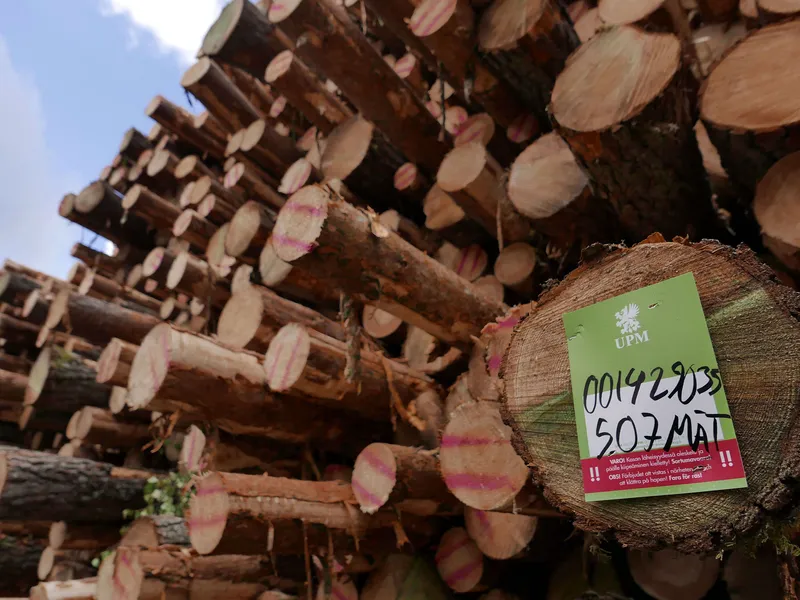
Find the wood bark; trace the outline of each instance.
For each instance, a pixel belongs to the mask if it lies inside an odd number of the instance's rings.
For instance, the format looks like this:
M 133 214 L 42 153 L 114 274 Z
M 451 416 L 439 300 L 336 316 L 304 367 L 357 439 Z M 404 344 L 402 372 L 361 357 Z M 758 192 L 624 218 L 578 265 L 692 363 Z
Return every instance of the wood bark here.
M 63 520 L 50 524 L 47 538 L 49 547 L 55 549 L 88 550 L 101 551 L 117 543 L 120 539 L 120 531 L 110 524 L 98 525 L 83 523 L 67 523 Z
M 37 573 L 39 558 L 45 547 L 41 540 L 31 539 L 22 539 L 12 536 L 2 536 L 3 550 L 0 554 L 0 594 L 7 595 L 26 595 L 31 586 L 38 582 Z
M 31 361 L 22 356 L 16 356 L 4 352 L 0 354 L 0 369 L 8 372 L 26 375 L 29 371 L 32 365 Z M 0 331 L 2 331 L 2 325 L 0 325 Z M 0 337 L 2 337 L 2 333 L 0 333 Z
M 207 247 L 212 237 L 218 229 L 215 225 L 200 215 L 194 210 L 190 209 L 185 209 L 175 221 L 172 232 L 175 237 L 187 242 L 197 249 L 202 251 Z
M 121 522 L 123 509 L 141 508 L 144 504 L 143 489 L 149 473 L 117 468 L 107 464 L 81 459 L 59 457 L 45 453 L 19 450 L 11 452 L 5 451 L 0 453 L 0 518 L 15 518 L 29 520 L 55 519 L 69 521 Z
M 380 512 L 370 516 L 351 511 L 344 503 L 354 503 L 350 485 L 344 482 L 313 482 L 263 476 L 256 477 L 223 473 L 210 473 L 198 481 L 198 489 L 203 491 L 193 497 L 190 503 L 189 529 L 192 545 L 200 554 L 208 554 L 214 551 L 225 536 L 228 524 L 242 523 L 242 528 L 252 526 L 253 519 L 262 519 L 278 524 L 297 519 L 304 521 L 314 529 L 314 525 L 321 525 L 331 530 L 342 530 L 352 535 L 362 535 L 373 529 L 392 528 L 399 516 L 390 511 Z M 403 528 L 410 536 L 430 534 L 435 525 L 430 519 L 423 519 L 405 515 L 402 519 Z M 276 546 L 280 543 L 276 535 Z
M 225 344 L 262 353 L 267 351 L 270 344 L 280 328 L 291 323 L 297 323 L 340 341 L 346 341 L 346 335 L 341 324 L 333 321 L 316 311 L 305 306 L 286 299 L 267 288 L 256 285 L 234 293 L 226 304 L 220 316 L 217 331 L 218 338 Z
M 302 157 L 302 153 L 294 145 L 289 138 L 279 135 L 272 126 L 262 119 L 251 124 L 246 131 L 240 150 L 249 158 L 259 166 L 264 169 L 274 177 L 280 178 L 289 166 Z
M 276 56 L 269 64 L 264 75 L 265 81 L 286 98 L 292 106 L 301 112 L 323 135 L 327 135 L 339 124 L 352 116 L 352 112 L 346 104 L 329 91 L 303 63 L 295 57 L 291 50 L 285 50 Z
M 153 145 L 151 141 L 143 134 L 135 128 L 130 128 L 125 133 L 119 147 L 119 154 L 124 157 L 132 161 L 136 161 L 145 151 L 152 149 Z
M 795 96 L 785 84 L 793 73 L 788 63 L 772 61 L 770 57 L 795 55 L 800 49 L 800 20 L 795 19 L 753 31 L 728 51 L 712 70 L 700 91 L 700 115 L 710 138 L 719 152 L 723 167 L 747 200 L 751 197 L 758 183 L 778 160 L 791 153 L 800 150 L 800 120 L 796 112 Z M 740 208 L 747 216 L 751 216 L 750 208 L 745 201 Z M 731 97 L 733 81 L 736 87 L 736 98 Z
M 161 96 L 156 96 L 145 109 L 145 114 L 160 124 L 179 138 L 196 148 L 198 154 L 208 153 L 219 161 L 224 157 L 224 146 L 214 139 L 194 128 L 192 116 L 184 110 Z
M 507 420 L 516 432 L 515 445 L 536 474 L 536 481 L 544 486 L 546 497 L 558 508 L 577 515 L 578 526 L 597 531 L 614 529 L 616 537 L 631 547 L 649 547 L 660 541 L 686 553 L 713 549 L 745 530 L 754 532 L 764 525 L 768 515 L 778 515 L 789 509 L 785 480 L 789 473 L 797 472 L 800 461 L 793 449 L 798 430 L 795 406 L 797 388 L 787 375 L 796 371 L 797 355 L 793 352 L 800 330 L 797 320 L 798 297 L 794 292 L 775 283 L 770 271 L 747 249 L 735 250 L 709 242 L 700 244 L 650 243 L 602 255 L 573 272 L 563 283 L 543 295 L 537 307 L 517 327 L 503 361 L 504 409 Z M 690 522 L 674 518 L 678 514 L 686 514 L 698 499 L 687 496 L 661 498 L 655 513 L 652 500 L 640 499 L 603 507 L 585 502 L 575 432 L 568 428 L 575 418 L 569 392 L 571 385 L 566 370 L 555 366 L 567 356 L 561 314 L 689 271 L 694 274 L 739 440 L 750 487 L 736 494 L 720 493 L 713 496 L 718 508 L 712 513 L 697 510 Z M 551 349 L 529 369 L 520 370 L 522 354 L 545 344 Z M 763 426 L 774 432 L 768 441 L 762 437 Z M 762 406 L 759 398 L 771 397 L 769 409 Z M 536 417 L 546 410 L 547 424 Z
M 128 391 L 128 407 L 174 410 L 180 408 L 199 419 L 214 419 L 220 427 L 232 433 L 259 435 L 280 441 L 337 447 L 338 451 L 349 452 L 367 440 L 376 441 L 387 434 L 386 428 L 379 425 L 366 425 L 365 421 L 299 400 L 265 392 L 266 376 L 258 355 L 228 348 L 200 335 L 180 331 L 165 324 L 155 328 L 142 344 L 132 365 Z
M 306 64 L 314 65 L 332 79 L 363 116 L 377 125 L 386 135 L 409 159 L 429 171 L 436 168 L 447 150 L 447 143 L 439 140 L 440 126 L 409 87 L 402 81 L 374 50 L 355 24 L 351 22 L 344 10 L 331 2 L 314 0 L 300 3 L 289 15 L 282 15 L 278 25 L 294 42 L 303 36 L 306 42 L 295 49 L 295 55 Z M 364 71 L 372 74 L 369 78 L 363 77 Z M 273 16 L 281 11 L 273 10 Z
M 109 256 L 102 252 L 98 251 L 83 244 L 78 243 L 73 246 L 71 252 L 71 256 L 81 261 L 88 267 L 94 269 L 103 276 L 112 279 L 116 277 L 118 270 L 127 266 L 127 264 L 119 255 L 115 256 Z
M 185 519 L 171 515 L 158 515 L 156 516 L 145 516 L 137 518 L 128 529 L 120 542 L 120 546 L 125 547 L 147 548 L 152 549 L 162 546 L 190 546 L 188 530 Z
M 63 412 L 72 414 L 84 406 L 104 408 L 108 406 L 110 387 L 96 382 L 96 364 L 73 357 L 64 357 L 55 349 L 49 347 L 42 350 L 30 373 L 25 399 L 25 405 L 35 405 L 38 410 Z
M 15 306 L 22 307 L 30 294 L 42 287 L 40 282 L 26 275 L 5 270 L 0 273 L 0 302 Z
M 552 109 L 556 127 L 592 180 L 597 195 L 608 200 L 616 209 L 628 240 L 638 241 L 657 231 L 669 238 L 687 234 L 694 238 L 718 234 L 718 225 L 710 200 L 710 193 L 693 129 L 695 116 L 690 108 L 693 104 L 693 76 L 682 65 L 679 39 L 669 34 L 646 33 L 630 26 L 621 26 L 598 34 L 573 55 L 568 66 L 559 77 L 553 92 Z M 659 55 L 658 64 L 649 64 L 645 83 L 637 79 L 641 97 L 633 106 L 629 97 L 621 98 L 603 93 L 597 101 L 607 105 L 608 112 L 594 116 L 577 109 L 578 100 L 600 94 L 612 76 L 623 89 L 635 72 L 614 48 L 624 47 L 643 56 Z M 647 156 L 647 177 L 641 177 L 641 170 L 628 167 Z M 598 56 L 606 56 L 603 71 L 594 68 Z M 670 125 L 655 127 L 657 123 Z
M 226 75 L 220 66 L 208 57 L 203 57 L 185 72 L 181 80 L 181 85 L 199 99 L 211 114 L 227 129 L 228 133 L 233 133 L 259 119 L 263 116 Z
M 154 297 L 127 287 L 111 279 L 84 268 L 77 270 L 79 275 L 71 279 L 71 283 L 79 286 L 79 293 L 86 289 L 86 293 L 94 297 L 111 302 L 122 303 L 128 308 L 142 312 L 155 314 L 159 312 L 162 302 Z
M 91 406 L 86 406 L 78 412 L 77 424 L 73 435 L 69 437 L 92 445 L 96 444 L 101 446 L 105 449 L 123 449 L 140 448 L 152 439 L 148 425 L 139 423 L 127 422 L 114 416 L 111 412 L 105 409 Z
M 502 312 L 502 305 L 492 302 L 475 291 L 470 284 L 448 269 L 384 228 L 376 235 L 374 220 L 366 213 L 336 198 L 329 189 L 312 185 L 295 194 L 280 212 L 272 240 L 279 258 L 309 272 L 315 277 L 403 319 L 427 331 L 441 340 L 453 344 L 466 344 L 482 324 L 492 320 Z

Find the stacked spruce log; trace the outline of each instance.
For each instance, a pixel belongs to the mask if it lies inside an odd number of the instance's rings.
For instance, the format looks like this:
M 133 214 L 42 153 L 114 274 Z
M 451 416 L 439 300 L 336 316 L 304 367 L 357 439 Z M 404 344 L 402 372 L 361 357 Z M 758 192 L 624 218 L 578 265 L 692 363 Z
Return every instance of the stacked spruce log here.
M 196 116 L 159 95 L 144 110 L 156 123 L 147 135 L 131 128 L 98 180 L 61 200 L 59 214 L 116 245 L 113 257 L 79 244 L 71 252 L 78 262 L 64 282 L 7 261 L 0 282 L 0 432 L 0 532 L 14 549 L 0 558 L 7 591 L 36 598 L 366 598 L 448 598 L 452 592 L 488 598 L 575 598 L 587 593 L 662 598 L 779 594 L 778 568 L 787 591 L 798 569 L 785 549 L 749 556 L 734 545 L 779 532 L 797 508 L 800 303 L 792 288 L 800 267 L 796 181 L 800 184 L 798 70 L 789 57 L 800 55 L 800 5 L 760 0 L 751 7 L 731 0 L 558 2 L 541 0 L 294 0 L 283 2 L 235 0 L 224 8 L 180 84 L 207 109 Z M 561 314 L 685 272 L 694 272 L 736 425 L 750 486 L 743 491 L 597 503 L 584 502 Z M 594 562 L 595 547 L 614 556 L 613 565 Z

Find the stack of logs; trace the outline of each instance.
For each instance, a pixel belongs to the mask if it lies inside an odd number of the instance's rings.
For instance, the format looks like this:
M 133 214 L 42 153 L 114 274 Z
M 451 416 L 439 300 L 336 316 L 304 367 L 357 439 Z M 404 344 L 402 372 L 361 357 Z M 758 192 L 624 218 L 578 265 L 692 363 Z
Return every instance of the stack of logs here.
M 800 67 L 800 1 L 779 0 L 492 0 L 232 0 L 213 24 L 180 84 L 207 109 L 196 116 L 158 95 L 144 111 L 156 123 L 147 135 L 131 128 L 98 180 L 60 200 L 59 215 L 115 244 L 113 256 L 78 243 L 71 251 L 77 262 L 64 281 L 7 260 L 0 276 L 0 593 L 40 599 L 439 599 L 457 592 L 492 600 L 547 597 L 762 598 L 797 593 L 797 567 L 785 546 L 747 554 L 736 543 L 771 536 L 797 509 L 800 474 L 800 299 L 793 289 L 800 274 Z M 599 503 L 585 503 L 561 314 L 687 272 L 694 273 L 736 425 L 750 487 L 743 491 Z

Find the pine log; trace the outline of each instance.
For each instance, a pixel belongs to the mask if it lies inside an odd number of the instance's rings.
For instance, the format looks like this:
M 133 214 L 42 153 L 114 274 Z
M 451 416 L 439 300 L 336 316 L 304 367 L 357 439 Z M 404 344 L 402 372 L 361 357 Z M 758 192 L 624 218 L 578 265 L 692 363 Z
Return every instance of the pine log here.
M 329 134 L 337 125 L 352 116 L 352 111 L 334 94 L 328 91 L 324 86 L 304 64 L 296 58 L 291 50 L 285 50 L 277 55 L 267 66 L 263 79 L 281 94 L 315 126 L 325 135 Z
M 120 531 L 112 525 L 97 525 L 82 523 L 68 523 L 64 521 L 59 521 L 51 524 L 48 533 L 48 546 L 53 549 L 90 550 L 98 551 L 103 550 L 117 543 L 120 539 Z
M 439 139 L 439 126 L 414 93 L 372 47 L 357 25 L 352 22 L 344 9 L 326 0 L 310 0 L 290 5 L 273 4 L 267 17 L 294 41 L 303 38 L 306 42 L 296 47 L 295 55 L 306 64 L 322 71 L 333 81 L 366 119 L 379 125 L 389 140 L 412 161 L 429 171 L 435 170 L 447 150 L 447 144 Z M 364 77 L 363 73 L 370 73 L 372 77 Z
M 276 215 L 271 209 L 258 202 L 251 200 L 239 208 L 231 220 L 225 240 L 225 253 L 232 257 L 238 257 L 242 255 L 258 255 L 266 242 L 275 224 Z
M 400 523 L 410 539 L 423 539 L 431 534 L 435 524 L 432 520 L 404 515 L 401 520 L 392 511 L 382 511 L 370 516 L 362 514 L 355 508 L 344 504 L 354 502 L 349 484 L 342 482 L 313 482 L 263 476 L 253 476 L 222 473 L 209 473 L 197 481 L 198 492 L 190 501 L 189 533 L 193 548 L 201 554 L 210 554 L 237 529 L 243 537 L 253 538 L 248 529 L 260 522 L 263 536 L 263 521 L 270 521 L 277 529 L 272 550 L 276 552 L 282 544 L 293 545 L 290 538 L 295 538 L 299 528 L 294 522 L 287 527 L 287 521 L 301 520 L 308 524 L 309 545 L 318 545 L 320 529 L 315 525 L 322 525 L 336 535 L 336 529 L 355 536 L 363 536 L 362 544 L 366 553 L 371 543 L 369 530 L 391 528 Z M 290 531 L 294 530 L 295 534 L 279 535 L 281 529 Z M 387 549 L 385 543 L 378 542 L 377 547 Z M 383 536 L 375 536 L 376 543 Z
M 796 194 L 800 180 L 800 152 L 795 152 L 784 157 L 775 164 L 758 184 L 753 204 L 753 212 L 765 239 L 765 245 L 770 248 L 774 248 L 773 253 L 791 269 L 797 269 L 796 257 L 800 256 L 800 237 L 797 225 L 800 220 L 796 199 Z
M 185 72 L 181 80 L 181 85 L 199 99 L 212 115 L 231 133 L 249 125 L 263 116 L 258 111 L 248 100 L 245 96 L 226 75 L 219 65 L 207 57 L 203 57 Z
M 252 161 L 275 177 L 280 177 L 288 167 L 303 155 L 287 137 L 279 135 L 263 118 L 251 124 L 247 129 L 240 148 Z
M 433 256 L 442 245 L 443 241 L 436 232 L 423 227 L 418 226 L 415 222 L 393 209 L 381 213 L 380 218 L 380 222 L 391 230 L 397 233 L 407 241 L 426 254 Z M 405 164 L 414 167 L 410 162 Z M 397 173 L 394 180 L 397 181 Z
M 225 128 L 215 116 L 206 110 L 193 116 L 192 120 L 194 128 L 200 132 L 213 139 L 224 147 L 228 134 Z
M 530 219 L 536 231 L 548 236 L 555 245 L 565 251 L 576 245 L 581 248 L 598 241 L 611 241 L 619 239 L 618 219 L 611 205 L 607 200 L 595 197 L 592 193 L 588 178 L 577 162 L 569 147 L 557 133 L 550 133 L 541 137 L 522 152 L 511 167 L 508 177 L 507 188 L 508 197 L 519 213 Z
M 97 571 L 90 565 L 94 552 L 90 550 L 54 549 L 48 546 L 42 553 L 38 564 L 37 573 L 39 580 L 62 581 L 93 576 Z
M 214 178 L 218 175 L 210 168 L 196 155 L 191 155 L 183 158 L 174 169 L 175 177 L 180 180 L 194 181 L 204 176 Z
M 226 173 L 224 184 L 225 189 L 240 188 L 245 191 L 247 195 L 256 199 L 262 204 L 273 209 L 278 209 L 285 203 L 285 199 L 276 192 L 277 181 L 251 163 L 239 161 Z M 243 201 L 235 206 L 239 209 L 244 203 Z
M 295 323 L 291 323 L 281 328 L 270 343 L 264 362 L 267 383 L 272 391 L 312 399 L 319 404 L 353 412 L 365 417 L 378 420 L 390 419 L 393 410 L 400 411 L 424 392 L 437 391 L 435 383 L 425 375 L 366 349 L 361 349 L 355 365 L 351 365 L 348 344 L 334 339 Z M 425 427 L 419 422 L 420 429 Z
M 508 246 L 498 255 L 494 267 L 494 273 L 500 283 L 516 292 L 524 299 L 529 299 L 533 298 L 535 286 L 534 273 L 537 263 L 537 256 L 536 249 L 527 243 L 519 242 Z
M 75 439 L 91 445 L 97 444 L 106 449 L 123 449 L 140 448 L 152 439 L 148 425 L 128 422 L 117 418 L 108 410 L 90 406 L 86 406 L 77 412 L 77 423 L 73 435 L 67 435 L 71 439 Z
M 26 451 L 2 451 L 0 457 L 0 516 L 29 520 L 55 519 L 69 521 L 116 522 L 122 521 L 122 510 L 140 508 L 144 505 L 143 489 L 149 473 L 117 468 L 111 465 L 82 459 L 58 457 L 46 453 Z
M 277 257 L 309 272 L 314 276 L 387 311 L 451 344 L 467 343 L 478 330 L 478 324 L 490 321 L 502 312 L 502 305 L 496 304 L 476 293 L 468 283 L 448 269 L 384 228 L 380 237 L 374 233 L 374 221 L 369 215 L 333 196 L 330 191 L 318 186 L 310 186 L 298 191 L 280 211 L 272 239 Z M 364 276 L 365 272 L 370 274 L 368 281 Z
M 298 323 L 340 341 L 346 341 L 346 336 L 342 326 L 314 310 L 284 298 L 262 286 L 251 286 L 232 294 L 220 316 L 216 334 L 221 341 L 233 347 L 244 348 L 258 352 L 266 352 L 272 340 L 280 328 L 291 323 Z
M 113 337 L 105 347 L 98 360 L 96 372 L 96 379 L 98 383 L 102 383 L 114 386 L 126 386 L 131 365 L 137 350 L 138 346 Z
M 466 507 L 464 517 L 466 530 L 484 555 L 493 559 L 502 560 L 510 559 L 524 550 L 533 539 L 537 528 L 538 518 L 524 515 L 493 513 Z
M 438 461 L 432 452 L 423 449 L 387 444 L 376 443 L 368 446 L 361 452 L 356 460 L 352 477 L 353 493 L 363 513 L 373 514 L 385 505 L 402 506 L 404 501 L 422 500 L 430 504 L 431 513 L 450 511 L 459 504 L 446 487 L 439 471 Z
M 192 116 L 184 110 L 161 96 L 155 96 L 145 109 L 145 115 L 154 120 L 182 140 L 196 148 L 199 155 L 206 152 L 215 158 L 220 160 L 224 155 L 224 147 L 217 140 L 194 128 Z
M 127 309 L 112 303 L 102 301 L 72 292 L 65 294 L 63 304 L 52 302 L 48 322 L 58 324 L 66 317 L 68 319 L 71 333 L 97 344 L 104 345 L 112 338 L 116 337 L 131 343 L 140 343 L 149 330 L 161 321 L 158 317 Z
M 366 425 L 367 421 L 310 404 L 298 398 L 287 398 L 265 392 L 266 376 L 258 355 L 228 348 L 200 335 L 180 331 L 164 324 L 152 330 L 141 346 L 131 368 L 128 391 L 128 406 L 134 409 L 143 408 L 170 410 L 182 407 L 201 418 L 215 420 L 220 427 L 232 433 L 258 435 L 287 442 L 334 446 L 342 452 L 349 451 L 368 440 L 375 441 L 386 435 L 386 428 L 380 425 Z
M 434 70 L 443 69 L 443 77 L 465 98 L 482 106 L 504 130 L 512 125 L 519 115 L 528 112 L 507 82 L 497 77 L 475 51 L 477 43 L 476 15 L 468 0 L 445 3 L 439 1 L 407 0 L 370 0 L 366 3 L 386 23 L 405 40 L 415 36 L 434 54 L 440 65 L 435 63 L 427 65 Z M 439 97 L 432 96 L 433 100 L 439 102 Z
M 796 19 L 769 26 L 754 31 L 728 51 L 712 70 L 702 87 L 700 94 L 700 114 L 709 136 L 719 152 L 723 166 L 730 177 L 741 189 L 746 198 L 752 196 L 757 184 L 777 161 L 789 154 L 800 150 L 800 118 L 797 113 L 796 96 L 792 91 L 796 75 L 789 62 L 772 60 L 776 56 L 795 56 L 800 50 L 800 20 Z
M 635 3 L 629 3 L 618 0 L 599 0 L 598 5 L 598 16 L 602 22 L 611 25 L 636 25 L 651 31 L 671 32 L 675 29 L 665 0 L 646 0 Z
M 211 238 L 218 229 L 213 223 L 202 217 L 195 210 L 189 209 L 185 209 L 174 222 L 172 233 L 175 237 L 188 242 L 197 249 L 205 249 L 208 245 Z
M 31 361 L 24 357 L 12 355 L 5 352 L 0 352 L 0 369 L 1 369 L 7 372 L 25 375 L 29 372 L 32 365 Z M 0 337 L 2 337 L 2 321 L 0 321 Z
M 41 540 L 31 539 L 22 539 L 12 536 L 2 536 L 2 552 L 0 552 L 0 594 L 7 595 L 18 595 L 27 594 L 29 588 L 37 582 L 37 570 L 39 558 L 45 547 Z
M 0 274 L 0 302 L 20 307 L 24 304 L 30 294 L 41 288 L 41 283 L 23 274 L 17 273 L 7 270 L 3 270 Z
M 759 19 L 762 24 L 775 23 L 796 16 L 800 13 L 800 3 L 796 0 L 757 0 L 756 4 L 757 6 Z
M 244 190 L 232 186 L 228 187 L 219 182 L 215 176 L 203 176 L 196 180 L 192 190 L 190 204 L 199 204 L 208 194 L 212 194 L 224 201 L 235 210 L 242 206 L 246 202 Z
M 460 593 L 472 591 L 480 583 L 484 569 L 484 556 L 463 527 L 455 527 L 446 532 L 441 538 L 435 558 L 437 569 L 443 581 L 453 590 Z
M 119 154 L 127 159 L 135 162 L 143 152 L 152 148 L 153 144 L 147 137 L 135 128 L 130 128 L 125 133 L 119 147 Z
M 86 289 L 89 294 L 100 299 L 113 302 L 124 303 L 127 308 L 147 313 L 158 313 L 162 302 L 151 296 L 133 289 L 128 288 L 117 282 L 87 269 L 83 269 L 82 276 L 71 279 L 73 284 L 80 284 L 79 293 Z
M 518 97 L 535 116 L 541 132 L 547 127 L 548 119 L 546 111 L 556 78 L 565 66 L 567 58 L 579 45 L 579 39 L 566 12 L 559 1 L 549 2 L 542 0 L 496 0 L 481 14 L 478 38 L 483 58 L 494 72 L 499 74 L 512 85 Z
M 30 590 L 30 600 L 96 600 L 96 595 L 97 587 L 96 578 L 89 578 L 85 579 L 62 582 L 58 581 L 40 583 Z
M 497 233 L 503 241 L 514 242 L 522 241 L 531 237 L 532 233 L 530 224 L 526 218 L 520 214 L 509 199 L 504 189 L 502 182 L 504 175 L 502 167 L 488 153 L 484 145 L 478 142 L 471 142 L 455 148 L 445 157 L 440 166 L 436 177 L 438 186 L 443 190 L 451 193 L 465 191 L 479 205 L 484 217 L 485 228 L 489 229 L 490 223 L 494 221 L 495 230 L 500 229 Z
M 535 309 L 517 326 L 503 361 L 504 408 L 507 419 L 518 436 L 516 446 L 545 489 L 545 496 L 558 508 L 576 514 L 578 526 L 596 531 L 614 530 L 616 537 L 631 547 L 649 547 L 661 541 L 683 552 L 710 551 L 745 531 L 756 533 L 769 515 L 780 515 L 789 509 L 785 483 L 798 468 L 798 457 L 792 448 L 798 432 L 794 408 L 798 390 L 790 374 L 797 371 L 797 346 L 800 329 L 796 317 L 799 298 L 791 291 L 776 284 L 772 275 L 746 248 L 735 250 L 709 242 L 700 244 L 650 243 L 610 253 L 582 266 L 557 287 L 544 294 Z M 567 344 L 561 320 L 561 314 L 689 271 L 694 274 L 734 421 L 749 485 L 746 490 L 689 496 L 629 500 L 619 504 L 591 504 L 585 502 L 574 420 L 569 374 L 557 364 L 567 365 Z M 549 347 L 533 364 L 520 357 L 532 347 Z M 713 499 L 715 511 L 692 510 L 698 501 L 704 506 Z M 689 511 L 695 516 L 689 521 L 676 520 L 674 516 Z M 768 440 L 761 433 L 766 425 L 773 432 Z M 547 419 L 538 419 L 544 409 Z
M 159 515 L 157 516 L 145 516 L 137 518 L 129 527 L 119 543 L 120 547 L 130 547 L 154 549 L 163 546 L 190 546 L 189 534 L 186 522 L 183 518 L 170 515 Z
M 668 238 L 688 234 L 694 238 L 715 233 L 717 229 L 716 217 L 710 201 L 710 193 L 693 130 L 695 119 L 689 108 L 692 104 L 693 77 L 681 64 L 681 50 L 678 38 L 669 34 L 646 33 L 630 26 L 621 26 L 598 34 L 576 52 L 559 78 L 553 91 L 552 112 L 556 126 L 592 180 L 597 195 L 610 201 L 617 211 L 626 234 L 633 241 L 638 241 L 657 231 Z M 647 177 L 642 178 L 639 171 L 625 167 L 645 156 L 648 162 Z M 631 52 L 641 57 L 640 68 L 629 68 Z M 622 93 L 633 86 L 637 91 L 635 95 Z M 586 98 L 593 98 L 592 110 L 587 109 Z M 618 90 L 620 94 L 608 94 L 608 89 Z

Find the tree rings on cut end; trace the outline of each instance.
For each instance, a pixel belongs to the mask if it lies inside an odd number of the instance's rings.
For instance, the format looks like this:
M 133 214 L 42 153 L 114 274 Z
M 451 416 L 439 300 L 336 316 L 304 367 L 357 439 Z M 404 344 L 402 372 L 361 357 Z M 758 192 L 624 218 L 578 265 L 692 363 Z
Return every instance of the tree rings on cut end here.
M 442 161 L 437 174 L 437 185 L 446 192 L 454 192 L 464 189 L 477 179 L 486 165 L 487 159 L 487 151 L 484 145 L 478 142 L 470 142 L 470 143 L 458 146 L 449 152 Z
M 74 208 L 77 212 L 86 214 L 92 212 L 103 200 L 110 189 L 106 183 L 101 181 L 95 181 L 83 189 L 74 200 Z
M 800 0 L 757 0 L 757 6 L 762 10 L 779 17 L 783 17 L 793 15 L 800 12 Z
M 269 116 L 273 118 L 277 118 L 282 114 L 286 107 L 288 103 L 287 97 L 281 95 L 275 99 L 270 107 Z
M 800 248 L 800 204 L 798 200 L 798 190 L 800 190 L 800 152 L 795 152 L 784 157 L 773 166 L 757 186 L 753 207 L 754 213 L 763 233 L 772 238 L 783 242 L 796 248 Z
M 379 510 L 387 501 L 396 483 L 396 461 L 391 450 L 386 444 L 374 443 L 366 447 L 357 457 L 353 471 L 351 483 L 354 495 L 364 513 L 373 514 Z
M 321 168 L 326 178 L 337 179 L 344 181 L 363 161 L 369 150 L 375 126 L 369 121 L 357 114 L 337 126 L 328 136 L 322 158 L 322 164 Z
M 51 346 L 47 346 L 41 350 L 28 375 L 28 380 L 24 396 L 24 405 L 28 406 L 35 404 L 41 394 L 48 377 L 51 365 Z
M 316 126 L 312 126 L 304 133 L 296 143 L 296 148 L 303 152 L 308 152 L 315 146 L 317 142 L 318 130 Z
M 280 211 L 271 237 L 273 247 L 278 257 L 289 263 L 313 251 L 317 244 L 317 240 L 321 234 L 323 225 L 327 217 L 329 196 L 327 192 L 318 186 L 307 186 L 290 197 Z
M 571 55 L 566 67 L 556 80 L 551 101 L 552 115 L 561 126 L 580 132 L 603 131 L 637 116 L 650 102 L 664 91 L 682 64 L 680 42 L 673 34 L 649 33 L 632 26 L 620 26 L 600 32 Z
M 512 287 L 517 285 L 525 281 L 531 277 L 536 264 L 536 249 L 524 242 L 519 242 L 510 245 L 503 249 L 496 260 L 494 268 L 494 273 L 498 280 L 505 285 Z
M 530 516 L 488 512 L 466 507 L 464 513 L 465 525 L 469 534 L 483 554 L 491 558 L 502 560 L 514 557 L 527 547 L 533 538 L 538 524 L 538 518 Z
M 200 554 L 210 554 L 218 545 L 222 537 L 227 521 L 229 510 L 229 498 L 220 476 L 215 473 L 210 473 L 197 479 L 195 484 L 196 490 L 190 501 L 188 524 L 191 545 Z
M 292 323 L 281 328 L 271 342 L 266 354 L 264 362 L 264 369 L 269 387 L 274 391 L 285 391 L 291 388 L 303 374 L 308 358 L 310 350 L 310 337 L 304 326 Z
M 220 341 L 228 345 L 238 348 L 244 348 L 255 337 L 256 333 L 261 325 L 264 307 L 262 296 L 257 290 L 251 288 L 235 292 L 226 303 L 219 318 L 217 336 Z
M 542 219 L 552 216 L 570 203 L 583 192 L 589 182 L 588 178 L 577 162 L 567 143 L 557 133 L 549 133 L 539 138 L 525 149 L 517 158 L 511 167 L 508 179 L 507 190 L 509 198 L 520 214 L 532 219 Z
M 457 106 L 452 106 L 446 109 L 445 114 L 445 127 L 448 133 L 455 136 L 460 132 L 462 128 L 469 118 L 468 112 L 463 107 L 455 105 Z
M 628 0 L 600 0 L 598 3 L 598 16 L 603 23 L 609 25 L 631 25 L 644 20 L 664 4 L 664 0 L 637 0 L 635 3 Z
M 638 586 L 656 600 L 699 600 L 705 597 L 717 580 L 720 572 L 721 561 L 713 556 L 703 556 L 680 553 L 672 549 L 656 551 L 629 550 L 627 555 L 630 572 Z
M 483 574 L 483 555 L 475 543 L 464 528 L 456 527 L 448 531 L 442 536 L 435 557 L 437 568 L 442 579 L 450 588 L 459 593 L 469 592 L 477 586 Z
M 394 70 L 401 79 L 405 79 L 410 76 L 417 64 L 417 59 L 413 54 L 409 52 L 395 62 L 394 66 Z
M 23 304 L 21 311 L 21 315 L 24 319 L 30 316 L 34 309 L 38 303 L 41 295 L 41 289 L 35 289 L 30 292 L 26 298 Z
M 756 30 L 738 44 L 717 64 L 708 77 L 701 92 L 700 107 L 702 118 L 716 126 L 740 131 L 767 132 L 800 123 L 800 110 L 797 99 L 800 88 L 800 73 L 792 60 L 776 60 L 776 57 L 800 57 L 800 20 L 793 20 Z
M 484 12 L 480 22 L 478 37 L 481 48 L 488 51 L 504 50 L 514 48 L 519 40 L 534 28 L 544 13 L 545 9 L 549 3 L 548 0 L 497 0 Z
M 138 559 L 137 549 L 129 548 L 118 548 L 115 552 L 105 558 L 98 571 L 97 586 L 97 600 L 138 600 L 144 578 L 144 574 Z
M 166 324 L 160 324 L 153 328 L 144 338 L 133 360 L 130 371 L 127 404 L 133 409 L 145 408 L 155 396 L 166 378 L 171 358 L 171 340 L 172 328 Z
M 518 144 L 526 142 L 534 136 L 538 131 L 538 122 L 536 116 L 530 113 L 521 114 L 511 123 L 507 129 L 507 138 L 511 141 Z
M 294 162 L 287 170 L 284 174 L 281 180 L 280 185 L 277 191 L 283 194 L 290 195 L 302 188 L 307 183 L 312 172 L 312 164 L 305 158 L 301 158 Z
M 106 383 L 112 378 L 116 371 L 119 363 L 123 342 L 117 338 L 112 338 L 101 353 L 97 363 L 97 370 L 96 381 L 99 383 Z
M 162 247 L 157 247 L 149 252 L 142 263 L 142 277 L 150 277 L 157 272 L 163 261 L 166 250 Z
M 419 37 L 424 37 L 435 33 L 448 22 L 454 13 L 457 6 L 457 0 L 424 0 L 417 6 L 408 23 L 408 26 L 415 35 Z
M 509 504 L 523 487 L 529 477 L 527 465 L 516 453 L 511 443 L 512 430 L 504 424 L 496 406 L 488 403 L 477 403 L 462 406 L 452 413 L 448 424 L 444 431 L 440 448 L 440 461 L 443 478 L 450 492 L 469 507 L 485 510 L 493 510 Z
M 198 472 L 202 469 L 201 460 L 206 443 L 206 437 L 200 429 L 194 425 L 191 425 L 187 433 L 184 437 L 179 458 L 179 465 L 184 472 L 191 473 Z
M 232 257 L 237 257 L 246 252 L 262 225 L 262 219 L 261 217 L 263 206 L 253 200 L 247 202 L 238 209 L 229 223 L 224 245 L 226 254 Z
M 400 318 L 377 307 L 370 305 L 365 305 L 363 313 L 362 324 L 368 335 L 375 339 L 381 339 L 389 336 L 396 332 L 401 326 L 404 321 Z

